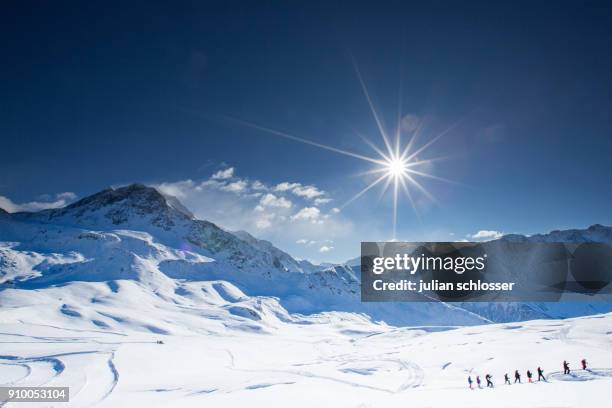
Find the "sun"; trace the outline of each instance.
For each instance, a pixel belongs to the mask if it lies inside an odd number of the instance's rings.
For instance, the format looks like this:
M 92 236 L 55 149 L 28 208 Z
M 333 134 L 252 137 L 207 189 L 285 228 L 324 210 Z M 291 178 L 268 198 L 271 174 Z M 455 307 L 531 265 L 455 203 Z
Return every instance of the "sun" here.
M 407 169 L 406 163 L 402 160 L 398 158 L 394 158 L 387 161 L 385 165 L 388 175 L 389 176 L 397 178 L 400 177 L 406 173 Z
M 360 173 L 365 175 L 375 176 L 373 181 L 339 207 L 340 211 L 364 195 L 376 186 L 382 186 L 382 194 L 391 189 L 392 205 L 392 240 L 396 240 L 399 198 L 401 191 L 406 195 L 415 214 L 420 216 L 414 196 L 415 191 L 424 196 L 432 202 L 438 204 L 437 200 L 427 190 L 420 179 L 425 178 L 456 184 L 457 183 L 434 175 L 429 172 L 432 163 L 444 159 L 444 157 L 439 157 L 423 159 L 422 154 L 435 142 L 455 126 L 454 124 L 419 147 L 415 149 L 415 141 L 419 135 L 421 126 L 406 135 L 407 142 L 402 140 L 402 134 L 401 123 L 398 123 L 393 136 L 385 130 L 374 106 L 370 103 L 371 110 L 378 127 L 384 146 L 381 148 L 362 135 L 358 135 L 377 153 L 373 157 L 341 149 L 303 138 L 278 130 L 256 124 L 239 119 L 227 117 L 226 118 L 232 121 L 251 128 L 298 142 L 358 159 L 374 165 L 370 170 Z M 371 102 L 363 84 L 368 102 Z
M 431 174 L 431 163 L 446 159 L 442 157 L 423 159 L 422 155 L 427 149 L 444 135 L 452 131 L 462 120 L 456 122 L 416 149 L 415 142 L 419 137 L 423 127 L 423 122 L 419 121 L 418 125 L 407 130 L 402 127 L 401 104 L 399 109 L 396 127 L 388 132 L 383 123 L 382 119 L 371 100 L 370 95 L 361 75 L 355 63 L 356 74 L 384 145 L 382 149 L 361 134 L 357 133 L 365 143 L 373 149 L 376 155 L 370 156 L 338 148 L 281 131 L 236 118 L 223 116 L 226 119 L 238 124 L 294 141 L 358 159 L 376 165 L 361 175 L 376 175 L 373 181 L 339 207 L 340 211 L 378 185 L 382 186 L 382 194 L 391 188 L 392 206 L 392 240 L 396 240 L 399 196 L 401 191 L 405 193 L 416 215 L 420 216 L 413 194 L 417 192 L 426 197 L 432 202 L 438 204 L 436 200 L 422 184 L 421 178 L 426 178 L 456 184 L 456 182 Z

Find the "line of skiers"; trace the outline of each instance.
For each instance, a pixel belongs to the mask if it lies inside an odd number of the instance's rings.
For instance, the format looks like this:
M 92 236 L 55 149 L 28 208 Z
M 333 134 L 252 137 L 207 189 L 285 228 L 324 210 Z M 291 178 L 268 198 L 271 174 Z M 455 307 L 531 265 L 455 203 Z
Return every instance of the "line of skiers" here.
M 568 362 L 564 360 L 563 362 L 564 374 L 570 374 L 569 362 L 568 364 Z M 582 359 L 581 361 L 581 365 L 583 370 L 587 370 L 587 363 L 586 359 Z
M 488 388 L 493 388 L 492 375 L 490 374 L 485 374 L 486 386 Z M 544 375 L 544 370 L 540 367 L 537 368 L 538 377 L 538 381 L 547 381 Z M 570 374 L 569 364 L 565 359 L 563 362 L 564 375 Z M 515 370 L 514 375 L 514 383 L 521 383 L 521 376 L 518 370 Z M 529 383 L 533 383 L 533 373 L 528 369 L 526 373 Z M 508 373 L 504 373 L 504 378 L 505 384 L 510 385 L 512 384 L 509 377 Z M 476 375 L 476 383 L 478 388 L 482 388 L 482 384 L 480 376 Z M 582 369 L 587 371 L 587 362 L 585 358 L 581 360 Z M 468 376 L 468 380 L 469 388 L 473 390 L 473 381 L 471 376 Z

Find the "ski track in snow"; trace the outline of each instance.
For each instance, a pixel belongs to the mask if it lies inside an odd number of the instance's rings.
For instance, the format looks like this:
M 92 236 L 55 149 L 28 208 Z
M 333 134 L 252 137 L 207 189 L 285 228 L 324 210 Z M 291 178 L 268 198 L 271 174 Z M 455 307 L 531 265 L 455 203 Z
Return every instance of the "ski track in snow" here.
M 92 351 L 79 351 L 57 354 L 35 357 L 25 357 L 10 355 L 0 355 L 0 367 L 5 366 L 15 366 L 22 367 L 26 370 L 26 374 L 11 381 L 1 384 L 0 386 L 42 386 L 49 385 L 53 381 L 54 387 L 62 383 L 62 374 L 66 371 L 68 363 L 63 360 L 68 357 L 72 357 L 82 355 L 92 355 L 96 356 L 101 355 L 108 354 L 106 361 L 107 368 L 109 372 L 110 381 L 106 386 L 107 389 L 97 400 L 102 401 L 112 394 L 119 381 L 119 373 L 114 364 L 115 351 L 108 352 L 96 350 Z M 88 389 L 72 390 L 71 398 L 86 394 L 86 399 L 89 400 L 95 399 L 95 393 Z M 92 376 L 92 381 L 96 388 L 103 384 L 104 380 L 100 375 Z M 89 382 L 88 381 L 87 371 L 85 374 L 85 383 Z
M 139 403 L 129 399 L 139 394 L 147 406 L 201 404 L 239 406 L 255 397 L 254 406 L 264 406 L 257 398 L 270 395 L 281 399 L 310 384 L 312 394 L 321 386 L 347 398 L 346 406 L 379 406 L 378 401 L 409 401 L 412 395 L 451 395 L 459 402 L 464 398 L 480 398 L 503 393 L 511 389 L 514 395 L 530 395 L 536 389 L 548 389 L 560 384 L 576 387 L 592 383 L 598 390 L 609 390 L 612 383 L 612 369 L 605 366 L 585 370 L 573 370 L 569 376 L 557 370 L 546 373 L 548 382 L 505 386 L 497 365 L 504 356 L 490 346 L 508 339 L 505 326 L 484 326 L 484 330 L 462 329 L 434 332 L 389 328 L 377 331 L 376 335 L 365 334 L 371 326 L 364 330 L 348 330 L 318 323 L 303 326 L 282 323 L 273 334 L 258 334 L 230 331 L 213 335 L 162 336 L 163 342 L 146 331 L 108 334 L 48 325 L 2 325 L 0 338 L 5 346 L 21 351 L 0 354 L 0 378 L 3 386 L 39 385 L 69 385 L 74 406 L 132 406 Z M 573 319 L 553 329 L 545 323 L 527 322 L 524 327 L 511 329 L 517 351 L 538 344 L 537 338 L 553 336 L 562 356 L 599 341 L 600 359 L 612 362 L 607 330 L 600 330 L 604 340 L 582 334 L 586 328 L 591 329 L 587 319 Z M 494 374 L 495 390 L 483 388 L 471 394 L 462 386 L 468 373 L 483 377 L 490 369 Z M 166 374 L 166 369 L 172 369 L 175 352 L 178 360 L 203 361 Z M 132 358 L 151 360 L 151 370 L 130 364 Z M 182 369 L 205 370 L 195 382 L 193 371 L 178 379 Z M 476 401 L 465 406 L 490 406 L 491 400 Z M 502 367 L 509 371 L 515 363 L 506 361 Z M 136 381 L 128 390 L 120 385 Z M 352 401 L 351 396 L 367 399 L 361 402 Z M 307 393 L 302 403 L 296 406 L 306 406 Z M 524 362 L 517 362 L 524 373 Z M 157 380 L 149 383 L 149 374 Z M 551 404 L 521 406 L 556 406 Z M 205 350 L 200 358 L 197 349 Z M 612 319 L 610 314 L 602 327 Z M 543 368 L 553 368 L 549 362 Z M 284 349 L 297 351 L 287 354 Z M 526 357 L 533 361 L 535 354 Z M 577 387 L 573 393 L 581 393 Z
M 113 361 L 115 356 L 115 352 L 111 352 L 108 361 L 108 366 L 112 374 L 112 381 L 108 390 L 104 396 L 103 395 L 102 400 L 106 398 L 112 393 L 116 386 L 119 380 L 119 374 L 115 366 Z
M 612 377 L 612 368 L 587 368 L 587 370 L 571 370 L 569 374 L 565 374 L 561 371 L 551 372 L 548 377 L 549 380 L 553 379 L 559 381 L 589 381 Z

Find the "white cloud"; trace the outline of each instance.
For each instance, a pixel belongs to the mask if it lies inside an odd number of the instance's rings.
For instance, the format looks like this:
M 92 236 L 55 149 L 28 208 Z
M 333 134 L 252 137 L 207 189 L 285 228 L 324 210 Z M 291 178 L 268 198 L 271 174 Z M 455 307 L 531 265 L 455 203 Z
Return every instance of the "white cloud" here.
M 300 239 L 296 241 L 296 243 L 301 245 L 312 246 L 318 243 L 333 243 L 333 240 L 324 240 L 320 241 L 304 239 Z
M 269 228 L 272 224 L 270 220 L 266 218 L 261 218 L 263 219 L 258 219 L 256 222 L 256 227 L 259 229 L 265 229 Z
M 226 185 L 226 183 L 224 182 L 211 179 L 210 179 L 200 183 L 195 189 L 199 191 L 200 191 L 207 188 L 221 188 L 221 187 Z M 181 183 L 180 181 L 175 183 L 169 183 L 172 184 L 176 184 Z
M 63 192 L 51 197 L 44 197 L 44 200 L 33 201 L 24 203 L 16 203 L 4 196 L 0 196 L 0 207 L 10 213 L 24 211 L 32 212 L 47 209 L 52 209 L 64 207 L 76 198 L 76 194 L 69 192 Z
M 340 213 L 341 210 L 338 208 L 332 208 L 331 213 L 336 214 Z
M 237 180 L 239 181 L 232 182 L 227 184 L 220 187 L 220 189 L 224 191 L 236 193 L 240 193 L 245 191 L 247 187 L 247 182 L 244 180 Z
M 211 178 L 215 180 L 224 180 L 231 179 L 233 176 L 235 171 L 234 167 L 229 167 L 229 168 L 222 170 L 220 170 L 213 174 Z
M 305 207 L 291 217 L 292 222 L 293 221 L 302 220 L 307 220 L 315 222 L 317 221 L 320 215 L 320 211 L 318 208 L 314 207 Z
M 277 184 L 274 189 L 276 191 L 282 192 L 294 189 L 295 188 L 301 186 L 301 184 L 299 183 L 294 183 L 282 182 L 284 183 Z
M 269 193 L 263 196 L 260 201 L 260 205 L 264 206 L 282 208 L 292 208 L 292 202 L 288 200 L 283 197 L 278 197 L 273 194 Z
M 332 199 L 330 198 L 317 198 L 314 200 L 314 204 L 318 206 L 325 204 L 326 204 L 332 201 Z
M 4 209 L 6 211 L 11 213 L 20 211 L 19 206 L 20 208 L 20 205 L 13 202 L 8 198 L 3 196 L 0 196 L 0 208 Z
M 256 180 L 252 182 L 251 187 L 253 190 L 258 191 L 265 191 L 268 189 L 266 185 L 265 185 L 261 182 L 257 180 Z
M 60 193 L 56 194 L 56 199 L 59 200 L 70 201 L 74 200 L 77 197 L 75 193 L 71 192 L 62 192 L 64 193 Z
M 318 197 L 319 197 L 325 194 L 324 192 L 311 185 L 306 186 L 302 186 L 300 185 L 292 189 L 292 191 L 295 195 L 306 198 L 311 199 Z
M 185 197 L 187 191 L 194 187 L 194 182 L 189 179 L 187 180 L 181 181 L 173 183 L 162 183 L 155 186 L 156 189 L 163 194 L 173 196 L 180 199 Z
M 255 221 L 255 225 L 257 229 L 262 230 L 270 228 L 273 225 L 272 220 L 276 218 L 276 214 L 272 213 L 263 213 L 258 216 Z
M 325 245 L 319 248 L 319 252 L 325 253 L 323 252 L 328 252 L 334 249 L 334 247 L 332 246 L 325 246 Z
M 501 238 L 504 234 L 501 232 L 493 230 L 481 230 L 476 233 L 471 235 L 469 234 L 468 233 L 467 237 L 475 240 L 492 240 Z
M 320 202 L 314 204 L 321 205 L 332 200 L 329 198 L 322 198 L 326 193 L 313 185 L 303 185 L 300 183 L 294 183 L 285 182 L 277 184 L 274 188 L 274 191 L 281 192 L 285 192 L 289 191 L 295 195 L 302 198 L 311 200 L 316 199 Z

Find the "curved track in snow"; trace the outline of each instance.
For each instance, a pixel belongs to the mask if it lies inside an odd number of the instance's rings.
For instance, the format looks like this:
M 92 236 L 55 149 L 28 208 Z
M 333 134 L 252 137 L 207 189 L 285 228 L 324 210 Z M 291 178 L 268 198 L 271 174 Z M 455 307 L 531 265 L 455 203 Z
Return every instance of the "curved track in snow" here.
M 36 357 L 24 357 L 12 355 L 0 355 L 0 367 L 11 367 L 13 370 L 4 370 L 1 386 L 70 386 L 71 390 L 70 400 L 80 406 L 90 406 L 102 401 L 112 394 L 119 380 L 119 373 L 114 364 L 115 351 L 93 350 L 95 351 L 80 351 L 48 355 Z

